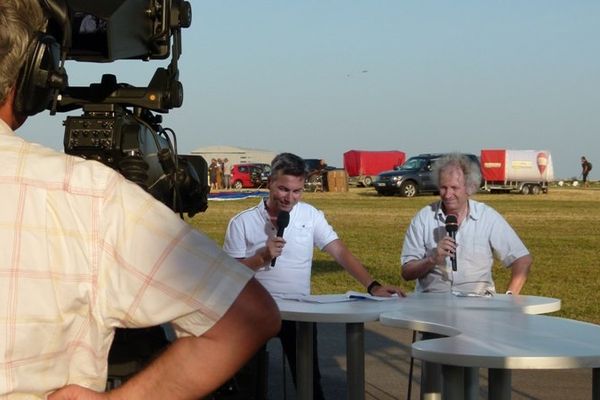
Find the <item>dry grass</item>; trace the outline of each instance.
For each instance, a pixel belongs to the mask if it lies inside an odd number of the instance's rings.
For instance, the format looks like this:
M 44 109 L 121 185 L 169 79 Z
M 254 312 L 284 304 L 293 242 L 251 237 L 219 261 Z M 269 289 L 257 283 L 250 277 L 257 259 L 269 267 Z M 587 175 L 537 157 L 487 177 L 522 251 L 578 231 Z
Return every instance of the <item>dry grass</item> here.
M 532 273 L 524 290 L 524 294 L 556 297 L 562 299 L 562 309 L 557 315 L 596 323 L 600 323 L 600 262 L 597 254 L 600 246 L 600 190 L 570 188 L 552 188 L 549 194 L 536 196 L 479 194 L 474 197 L 490 205 L 502 213 L 520 235 L 534 257 Z M 325 212 L 327 218 L 347 245 L 378 280 L 397 285 L 409 291 L 415 286 L 412 282 L 405 282 L 400 278 L 399 259 L 404 233 L 413 215 L 423 206 L 435 200 L 435 196 L 425 196 L 409 199 L 397 197 L 380 197 L 371 189 L 352 189 L 347 193 L 306 193 L 303 199 Z M 326 254 L 315 250 L 313 273 L 313 293 L 343 292 L 350 289 L 364 290 Z M 257 204 L 257 198 L 239 201 L 221 202 L 211 202 L 206 213 L 197 216 L 190 222 L 221 244 L 228 221 L 235 213 Z M 497 263 L 493 269 L 498 290 L 505 289 L 510 272 Z

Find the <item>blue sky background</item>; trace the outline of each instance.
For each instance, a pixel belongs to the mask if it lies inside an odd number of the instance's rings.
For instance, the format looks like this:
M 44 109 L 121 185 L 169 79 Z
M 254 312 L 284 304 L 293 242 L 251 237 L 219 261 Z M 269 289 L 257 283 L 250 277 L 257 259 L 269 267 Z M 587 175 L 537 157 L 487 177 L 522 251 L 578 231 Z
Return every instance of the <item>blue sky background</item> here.
M 305 158 L 324 158 L 331 165 L 342 167 L 342 153 L 351 149 L 405 151 L 409 156 L 424 152 L 460 151 L 477 153 L 484 148 L 549 150 L 552 154 L 556 178 L 570 178 L 580 174 L 579 156 L 584 155 L 600 166 L 600 2 L 541 0 L 519 1 L 401 1 L 397 0 L 207 1 L 192 0 L 193 20 L 191 28 L 184 30 L 180 70 L 185 92 L 184 106 L 165 115 L 163 125 L 176 130 L 181 154 L 206 145 L 231 145 L 297 153 Z M 108 64 L 67 62 L 70 84 L 83 85 L 99 81 L 102 73 L 115 73 L 119 81 L 146 87 L 155 68 L 168 62 L 121 61 Z M 46 113 L 32 118 L 19 132 L 28 139 L 62 150 L 64 115 L 50 116 Z

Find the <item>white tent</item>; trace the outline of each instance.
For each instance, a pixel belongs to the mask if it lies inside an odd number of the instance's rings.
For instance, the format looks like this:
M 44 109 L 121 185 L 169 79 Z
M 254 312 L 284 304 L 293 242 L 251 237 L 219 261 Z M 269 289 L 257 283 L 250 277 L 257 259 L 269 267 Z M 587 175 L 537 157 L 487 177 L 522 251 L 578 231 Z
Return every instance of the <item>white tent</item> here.
M 210 164 L 211 159 L 226 158 L 233 164 L 248 163 L 263 163 L 270 164 L 277 153 L 267 150 L 243 148 L 223 145 L 221 146 L 210 146 L 200 147 L 192 151 L 191 154 L 196 155 L 200 155 Z

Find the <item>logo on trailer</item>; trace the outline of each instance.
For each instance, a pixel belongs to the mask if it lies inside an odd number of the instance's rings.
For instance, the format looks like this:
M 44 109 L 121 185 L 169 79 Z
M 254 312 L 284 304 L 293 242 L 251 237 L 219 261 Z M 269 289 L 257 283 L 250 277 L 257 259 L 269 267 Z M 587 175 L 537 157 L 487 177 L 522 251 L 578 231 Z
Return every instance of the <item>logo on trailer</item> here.
M 537 154 L 537 164 L 539 172 L 543 175 L 545 171 L 548 164 L 548 158 L 546 153 L 545 152 L 541 152 Z

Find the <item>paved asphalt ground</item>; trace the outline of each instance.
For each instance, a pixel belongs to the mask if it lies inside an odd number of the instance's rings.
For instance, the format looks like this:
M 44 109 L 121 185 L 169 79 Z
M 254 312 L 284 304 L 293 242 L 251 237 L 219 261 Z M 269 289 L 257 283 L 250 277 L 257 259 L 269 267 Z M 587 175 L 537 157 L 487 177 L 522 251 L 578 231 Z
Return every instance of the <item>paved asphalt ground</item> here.
M 412 337 L 411 331 L 387 327 L 375 322 L 366 324 L 365 334 L 366 400 L 381 400 L 406 399 L 410 359 L 409 354 Z M 575 400 L 591 398 L 592 376 L 591 370 L 514 370 L 512 378 L 512 400 Z M 322 375 L 322 383 L 327 400 L 339 400 L 347 398 L 345 371 L 346 366 L 345 351 L 345 329 L 343 324 L 318 324 L 318 330 L 320 363 Z M 281 348 L 277 340 L 271 340 L 267 347 L 269 354 L 268 400 L 297 399 L 287 367 L 286 394 L 284 394 L 282 369 Z M 412 392 L 411 399 L 419 399 L 420 370 L 418 360 L 414 365 Z M 487 399 L 487 371 L 482 369 L 480 373 L 480 399 Z

